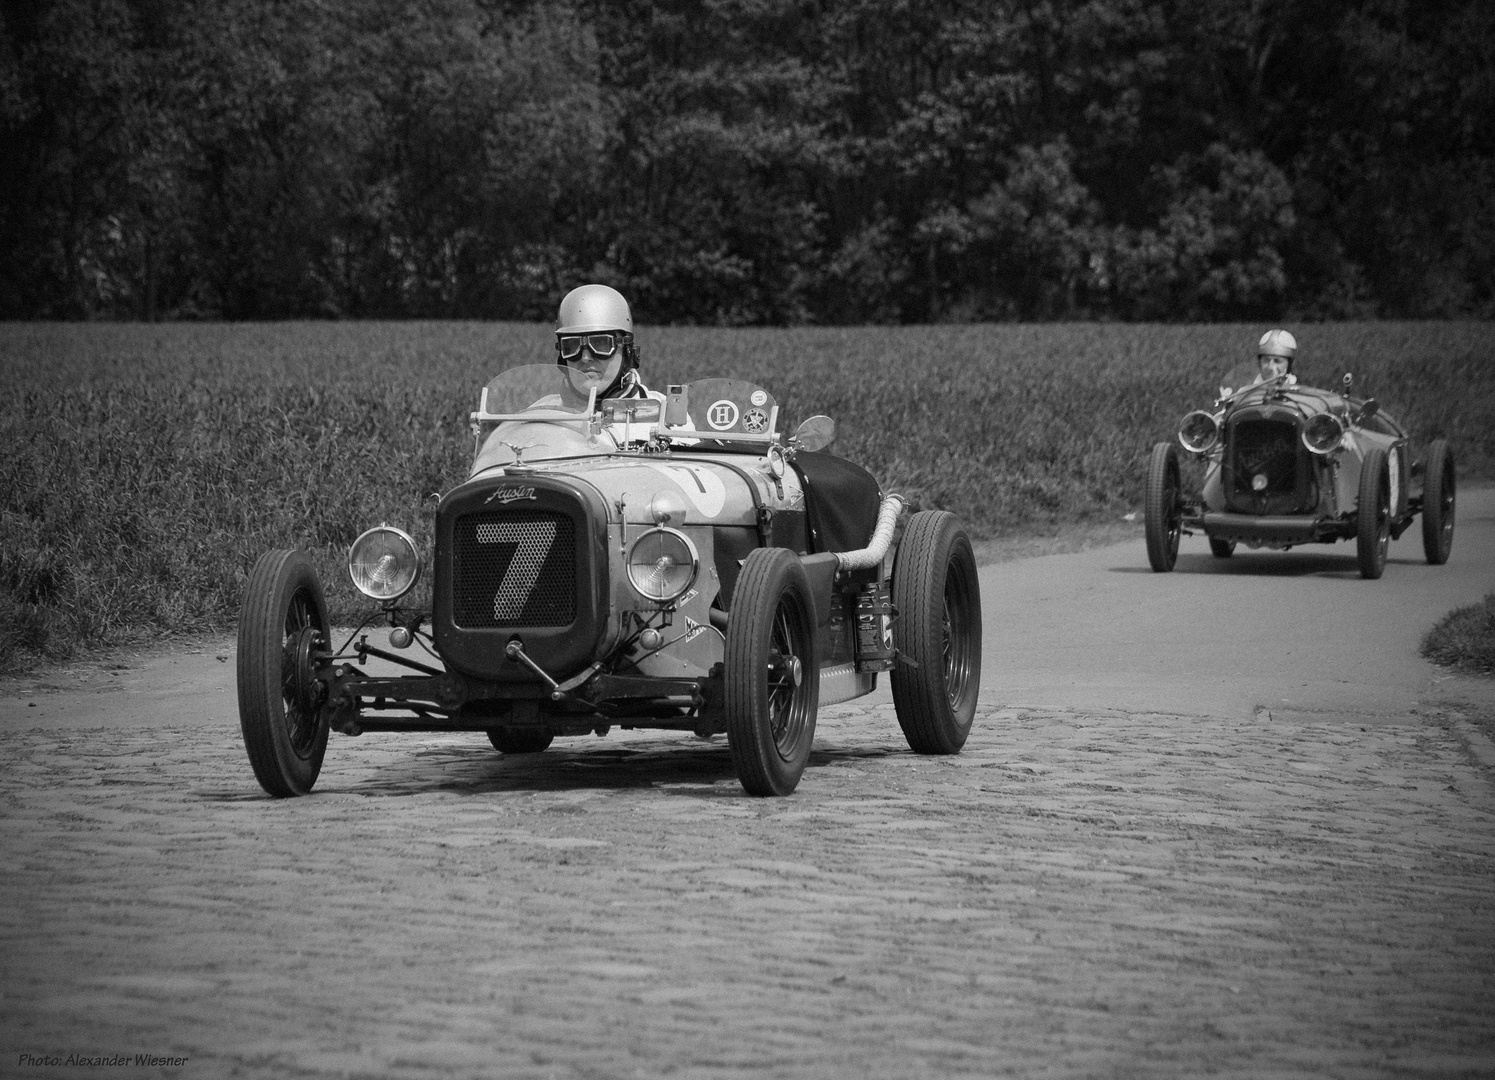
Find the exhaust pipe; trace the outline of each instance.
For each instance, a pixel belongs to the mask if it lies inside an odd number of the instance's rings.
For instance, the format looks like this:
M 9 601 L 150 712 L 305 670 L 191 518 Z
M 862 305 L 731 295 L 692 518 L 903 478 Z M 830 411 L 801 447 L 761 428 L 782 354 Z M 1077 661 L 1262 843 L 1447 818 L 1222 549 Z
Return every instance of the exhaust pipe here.
M 882 502 L 872 538 L 865 548 L 854 551 L 835 553 L 840 571 L 872 568 L 882 562 L 893 537 L 898 516 L 907 504 L 902 495 L 890 494 Z

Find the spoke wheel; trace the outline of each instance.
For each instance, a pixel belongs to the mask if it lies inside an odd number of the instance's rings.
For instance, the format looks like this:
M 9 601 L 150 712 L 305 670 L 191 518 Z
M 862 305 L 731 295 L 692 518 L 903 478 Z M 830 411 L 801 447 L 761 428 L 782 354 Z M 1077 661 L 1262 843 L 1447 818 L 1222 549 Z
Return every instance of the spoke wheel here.
M 815 660 L 813 606 L 807 577 L 795 553 L 783 548 L 760 548 L 749 553 L 734 589 L 725 649 L 724 695 L 729 746 L 740 781 L 749 795 L 789 795 L 796 787 L 808 761 L 813 740 L 818 704 L 818 667 Z
M 1209 543 L 1211 552 L 1214 557 L 1223 559 L 1232 557 L 1237 545 L 1237 541 L 1219 539 L 1211 537 Z
M 1357 508 L 1357 552 L 1360 571 L 1364 578 L 1377 579 L 1382 576 L 1387 558 L 1390 540 L 1389 474 L 1387 456 L 1384 450 L 1373 448 L 1367 452 L 1361 466 Z
M 912 515 L 895 557 L 892 588 L 896 616 L 893 626 L 894 644 L 900 654 L 914 661 L 917 667 L 898 662 L 890 675 L 896 715 L 911 749 L 924 755 L 957 753 L 967 740 L 974 717 L 980 683 L 982 623 L 979 586 L 974 556 L 968 536 L 953 513 L 930 511 Z
M 242 736 L 256 779 L 271 796 L 286 797 L 310 793 L 320 771 L 328 738 L 328 723 L 324 706 L 325 686 L 317 677 L 316 651 L 330 647 L 330 633 L 323 591 L 308 557 L 301 551 L 279 550 L 262 555 L 250 574 L 238 627 L 237 686 Z
M 1446 563 L 1451 551 L 1455 520 L 1456 487 L 1454 461 L 1446 440 L 1436 439 L 1430 445 L 1425 471 L 1422 517 L 1423 544 L 1426 560 L 1429 564 L 1440 565 Z
M 1145 525 L 1146 545 L 1149 562 L 1154 572 L 1169 572 L 1175 567 L 1182 528 L 1181 484 L 1178 448 L 1170 442 L 1159 442 L 1153 448 L 1150 459 L 1145 495 Z

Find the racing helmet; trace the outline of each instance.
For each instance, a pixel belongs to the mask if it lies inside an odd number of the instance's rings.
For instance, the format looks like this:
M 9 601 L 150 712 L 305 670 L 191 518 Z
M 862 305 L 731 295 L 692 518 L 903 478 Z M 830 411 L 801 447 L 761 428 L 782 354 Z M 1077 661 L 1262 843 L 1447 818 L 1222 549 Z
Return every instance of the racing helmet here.
M 629 373 L 637 370 L 638 358 L 633 342 L 633 322 L 627 300 L 616 290 L 603 284 L 587 284 L 571 290 L 560 302 L 556 332 L 557 365 L 569 370 L 571 362 L 577 360 L 584 347 L 607 360 L 605 375 L 599 378 L 599 398 L 614 393 Z
M 1291 373 L 1296 350 L 1296 341 L 1292 334 L 1282 329 L 1274 329 L 1263 334 L 1259 342 L 1258 360 L 1264 356 L 1280 357 L 1287 361 L 1287 369 Z

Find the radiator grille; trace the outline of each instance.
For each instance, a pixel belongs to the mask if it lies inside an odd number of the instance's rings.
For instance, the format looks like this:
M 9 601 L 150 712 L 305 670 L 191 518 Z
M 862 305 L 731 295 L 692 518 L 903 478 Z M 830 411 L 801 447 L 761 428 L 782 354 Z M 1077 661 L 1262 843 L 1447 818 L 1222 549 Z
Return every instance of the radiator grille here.
M 1269 495 L 1294 491 L 1296 475 L 1296 429 L 1293 425 L 1270 421 L 1241 423 L 1235 428 L 1235 490 L 1249 496 L 1253 490 L 1252 483 L 1255 476 L 1264 475 L 1267 480 L 1265 491 Z
M 570 625 L 576 618 L 575 526 L 571 517 L 553 511 L 494 511 L 469 514 L 454 522 L 452 618 L 456 626 L 471 629 L 505 626 L 554 627 Z
M 1225 479 L 1228 502 L 1238 509 L 1249 512 L 1274 514 L 1312 511 L 1317 501 L 1317 492 L 1308 452 L 1300 444 L 1298 427 L 1295 423 L 1272 419 L 1240 420 L 1232 426 Z M 1259 490 L 1253 486 L 1257 477 L 1265 477 L 1265 486 Z

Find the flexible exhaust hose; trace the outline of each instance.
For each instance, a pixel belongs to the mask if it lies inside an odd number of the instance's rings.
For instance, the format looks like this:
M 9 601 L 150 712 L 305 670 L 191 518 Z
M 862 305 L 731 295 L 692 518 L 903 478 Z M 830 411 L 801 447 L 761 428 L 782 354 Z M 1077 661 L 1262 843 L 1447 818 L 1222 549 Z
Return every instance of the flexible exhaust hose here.
M 854 551 L 836 553 L 839 569 L 844 570 L 866 569 L 878 565 L 884 558 L 893 536 L 897 519 L 906 502 L 901 495 L 891 494 L 882 501 L 873 535 L 867 547 Z

